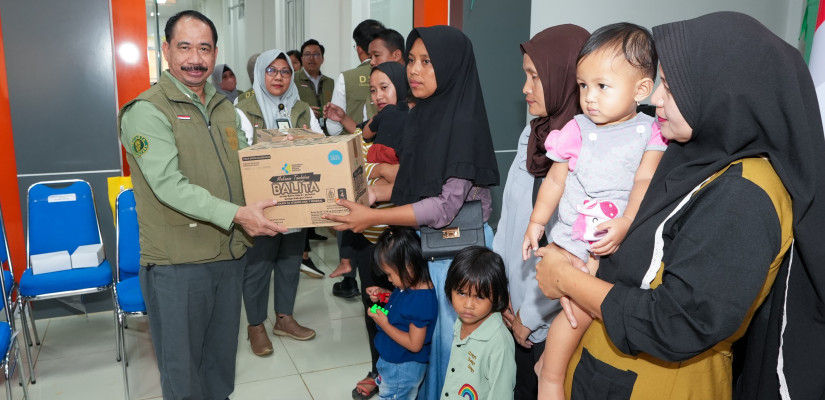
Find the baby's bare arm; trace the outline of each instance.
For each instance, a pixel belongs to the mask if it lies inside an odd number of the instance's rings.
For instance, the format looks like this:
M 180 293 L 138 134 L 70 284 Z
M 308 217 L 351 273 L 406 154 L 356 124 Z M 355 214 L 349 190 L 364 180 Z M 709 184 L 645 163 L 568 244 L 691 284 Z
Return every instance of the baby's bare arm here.
M 552 165 L 545 179 L 542 183 L 535 203 L 525 235 L 523 246 L 523 259 L 526 260 L 530 257 L 530 250 L 535 251 L 539 248 L 538 242 L 544 232 L 545 227 L 558 205 L 564 191 L 568 170 L 568 164 L 559 162 Z

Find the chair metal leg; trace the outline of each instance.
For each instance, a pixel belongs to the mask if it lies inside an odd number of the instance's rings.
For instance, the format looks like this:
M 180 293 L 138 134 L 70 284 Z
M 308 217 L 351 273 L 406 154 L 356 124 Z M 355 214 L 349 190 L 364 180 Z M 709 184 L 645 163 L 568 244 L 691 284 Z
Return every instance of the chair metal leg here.
M 30 301 L 27 302 L 24 303 L 28 304 L 28 311 L 31 318 L 31 325 L 34 336 L 35 343 L 39 346 L 41 344 L 37 330 L 36 325 L 35 319 L 33 315 L 33 310 L 32 305 Z
M 8 321 L 11 327 L 12 331 L 16 331 L 16 325 L 14 315 L 15 306 L 18 304 L 16 302 L 12 300 L 12 296 L 10 295 L 8 296 L 7 297 L 7 303 L 5 304 L 9 304 L 10 310 L 9 308 L 10 321 Z
M 20 305 L 21 317 L 21 323 L 23 327 L 24 335 L 27 339 L 28 344 L 29 345 L 25 346 L 30 374 L 30 382 L 34 384 L 36 380 L 34 372 L 34 366 L 35 360 L 33 359 L 31 349 L 32 345 L 29 340 L 29 327 L 26 315 L 26 310 L 28 309 L 25 304 L 29 302 L 21 301 L 19 296 L 18 301 Z M 21 373 L 21 382 L 23 381 Z M 25 383 L 23 386 L 26 387 Z
M 118 327 L 119 334 L 121 338 L 120 345 L 122 346 L 120 350 L 118 350 L 122 352 L 122 368 L 124 388 L 125 400 L 130 400 L 129 388 L 128 379 L 128 371 L 127 373 L 128 361 L 127 350 L 125 340 L 124 324 L 126 319 L 127 319 L 125 315 L 121 315 L 122 318 Z
M 11 378 L 10 370 L 9 366 L 11 359 L 7 360 L 4 366 L 4 373 L 5 381 L 6 397 L 8 400 L 12 400 Z
M 33 345 L 32 341 L 29 334 L 28 327 L 25 322 L 26 321 L 25 314 L 26 309 L 23 304 L 21 297 L 18 292 L 18 294 L 16 302 L 20 317 L 23 328 L 24 335 L 27 347 Z
M 121 310 L 116 310 L 116 321 L 117 325 L 116 327 L 117 351 L 117 361 L 120 362 L 125 352 L 124 334 L 123 331 L 124 315 L 119 311 Z
M 23 391 L 23 398 L 26 400 L 29 398 L 28 391 L 28 385 L 26 382 L 25 375 L 22 368 L 16 368 L 20 366 L 20 359 L 19 342 L 16 337 L 13 344 L 14 348 L 15 360 L 15 366 L 14 370 L 18 370 L 19 381 Z M 9 380 L 12 378 L 10 376 Z M 11 397 L 8 398 L 11 399 Z
M 119 362 L 121 361 L 121 346 L 122 336 L 119 329 L 120 324 L 119 321 L 119 310 L 116 298 L 114 284 L 110 287 L 110 293 L 112 297 L 113 304 L 113 308 L 114 326 L 116 334 L 116 361 Z

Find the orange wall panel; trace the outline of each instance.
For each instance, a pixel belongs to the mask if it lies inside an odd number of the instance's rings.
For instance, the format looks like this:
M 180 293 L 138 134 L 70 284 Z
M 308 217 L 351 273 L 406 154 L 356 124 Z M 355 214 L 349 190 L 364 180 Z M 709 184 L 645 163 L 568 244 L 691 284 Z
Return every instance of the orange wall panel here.
M 0 21 L 0 164 L 0 205 L 2 209 L 12 263 L 15 267 L 15 277 L 19 282 L 19 278 L 26 267 L 26 251 L 23 230 L 23 224 L 17 176 L 17 169 L 14 148 L 13 132 L 9 106 L 10 102 L 2 32 L 2 22 Z
M 111 0 L 113 39 L 115 54 L 116 86 L 117 90 L 118 108 L 136 97 L 150 86 L 149 66 L 147 52 L 148 46 L 146 13 L 144 0 Z M 123 175 L 129 175 L 129 168 L 125 158 L 125 153 L 121 148 L 121 155 Z
M 449 0 L 414 0 L 413 27 L 421 27 L 437 25 L 449 25 Z

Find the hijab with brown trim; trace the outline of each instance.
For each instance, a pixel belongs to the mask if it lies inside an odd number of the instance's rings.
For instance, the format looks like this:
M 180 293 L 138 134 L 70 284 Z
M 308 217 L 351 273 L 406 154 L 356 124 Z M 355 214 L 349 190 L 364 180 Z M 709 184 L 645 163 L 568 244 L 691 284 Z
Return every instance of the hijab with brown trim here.
M 780 386 L 796 398 L 823 398 L 825 387 L 821 374 L 825 369 L 825 268 L 825 247 L 822 242 L 825 219 L 825 142 L 816 93 L 809 71 L 798 51 L 750 16 L 734 12 L 719 12 L 693 19 L 653 27 L 653 33 L 662 68 L 679 110 L 693 130 L 691 139 L 685 143 L 671 142 L 660 163 L 634 221 L 620 250 L 603 261 L 614 270 L 637 264 L 649 265 L 655 229 L 679 201 L 704 180 L 733 161 L 748 157 L 767 156 L 793 201 L 794 246 L 775 280 L 773 291 L 751 322 L 747 338 L 748 347 L 737 358 L 745 364 L 734 394 L 739 398 L 780 398 Z
M 528 143 L 527 170 L 536 177 L 545 177 L 553 162 L 546 157 L 545 140 L 551 131 L 560 129 L 577 114 L 581 113 L 578 84 L 576 78 L 576 62 L 578 54 L 589 35 L 585 29 L 573 24 L 565 24 L 548 28 L 540 32 L 521 45 L 521 52 L 530 56 L 543 87 L 543 94 L 547 116 L 534 118 L 530 123 L 531 129 Z

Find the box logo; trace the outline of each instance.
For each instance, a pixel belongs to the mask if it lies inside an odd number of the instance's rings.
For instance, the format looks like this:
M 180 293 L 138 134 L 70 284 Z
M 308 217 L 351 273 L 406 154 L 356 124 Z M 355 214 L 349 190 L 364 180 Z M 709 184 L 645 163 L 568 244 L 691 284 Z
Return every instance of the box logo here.
M 321 190 L 318 185 L 321 179 L 321 174 L 305 173 L 307 174 L 301 174 L 285 176 L 276 176 L 271 178 L 270 180 L 272 187 L 272 193 L 277 196 L 301 194 L 312 194 L 320 192 Z
M 331 164 L 336 165 L 340 164 L 343 160 L 343 157 L 341 152 L 337 150 L 332 150 L 328 155 L 328 159 Z
M 283 173 L 289 174 L 292 170 L 292 169 L 290 165 L 291 164 L 285 163 L 283 167 L 281 169 L 285 172 Z

